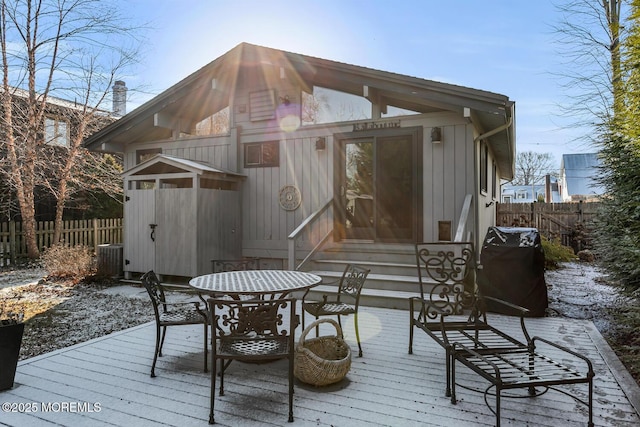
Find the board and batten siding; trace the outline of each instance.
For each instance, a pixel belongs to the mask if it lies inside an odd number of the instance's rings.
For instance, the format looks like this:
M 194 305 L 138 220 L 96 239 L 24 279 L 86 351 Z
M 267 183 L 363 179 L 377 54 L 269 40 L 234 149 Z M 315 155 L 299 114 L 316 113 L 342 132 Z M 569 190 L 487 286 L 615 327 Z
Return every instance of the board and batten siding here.
M 290 134 L 275 129 L 243 130 L 239 137 L 236 129 L 224 137 L 194 138 L 139 144 L 125 155 L 130 168 L 134 166 L 136 149 L 160 147 L 164 154 L 205 162 L 216 167 L 238 172 L 246 176 L 240 187 L 241 201 L 237 206 L 224 204 L 236 217 L 228 217 L 219 212 L 214 213 L 199 205 L 200 210 L 198 224 L 215 224 L 219 234 L 215 238 L 227 241 L 223 246 L 234 248 L 233 241 L 241 251 L 241 255 L 280 259 L 287 259 L 287 236 L 312 213 L 322 207 L 333 195 L 334 167 L 333 163 L 334 134 L 353 132 L 353 123 L 305 126 Z M 438 240 L 438 221 L 451 221 L 452 238 L 457 227 L 465 198 L 468 194 L 474 195 L 474 201 L 484 208 L 485 201 L 477 197 L 475 174 L 478 170 L 474 162 L 473 126 L 455 115 L 440 113 L 399 117 L 402 127 L 423 126 L 422 147 L 423 235 L 417 238 L 427 241 Z M 279 141 L 279 167 L 244 168 L 242 162 L 243 147 L 246 143 Z M 294 185 L 301 192 L 301 204 L 296 210 L 286 211 L 279 204 L 279 190 L 286 185 Z M 308 249 L 333 226 L 329 212 L 310 238 L 300 238 L 297 244 Z M 433 126 L 442 127 L 443 141 L 437 144 L 431 142 L 430 131 Z M 318 136 L 326 137 L 326 149 L 315 150 L 315 142 Z M 209 261 L 198 260 L 197 270 L 201 271 Z M 468 230 L 473 231 L 475 220 L 472 216 L 468 221 Z M 480 226 L 484 230 L 484 221 L 490 219 L 482 214 Z M 202 242 L 197 245 L 202 248 L 208 246 Z
M 280 139 L 280 168 L 249 168 L 242 171 L 247 177 L 243 191 L 243 255 L 279 258 L 286 258 L 287 236 L 312 213 L 321 207 L 333 194 L 334 167 L 333 162 L 334 139 L 332 135 L 327 137 L 326 150 L 315 151 L 315 136 L 302 136 Z M 451 221 L 453 238 L 466 195 L 475 193 L 473 142 L 473 131 L 470 125 L 454 116 L 444 116 L 440 114 L 436 117 L 421 115 L 401 117 L 403 127 L 423 126 L 423 134 L 423 236 L 423 240 L 438 240 L 438 221 Z M 300 207 L 294 211 L 285 211 L 278 204 L 279 189 L 286 185 L 294 185 L 301 191 L 302 199 Z M 443 143 L 433 144 L 430 138 L 430 127 L 436 124 L 443 128 Z M 333 224 L 325 223 L 315 234 L 311 241 L 329 231 Z M 330 129 L 335 133 L 352 131 L 352 123 L 339 129 Z M 468 226 L 473 227 L 472 217 Z M 302 239 L 302 245 L 309 243 Z
M 418 236 L 418 240 L 429 241 L 438 241 L 438 221 L 451 221 L 451 231 L 453 240 L 465 199 L 468 194 L 475 194 L 473 142 L 473 133 L 472 126 L 456 115 L 439 113 L 429 115 L 401 116 L 402 127 L 423 126 L 422 151 L 422 175 L 422 194 L 423 236 Z M 439 126 L 442 130 L 442 142 L 432 144 L 430 134 L 433 126 Z
M 161 188 L 156 190 L 149 190 L 156 193 L 156 220 L 157 224 L 155 246 L 156 257 L 155 268 L 157 273 L 182 276 L 191 276 L 196 270 L 195 265 L 197 261 L 198 249 L 196 244 L 197 240 L 198 227 L 194 213 L 197 208 L 197 188 L 185 188 L 169 189 Z
M 469 140 L 468 124 L 456 124 L 458 125 L 442 126 L 443 142 L 436 144 L 431 142 L 429 132 L 425 132 L 423 151 L 423 218 L 424 241 L 438 241 L 438 221 L 451 221 L 452 240 L 456 230 L 466 194 L 473 194 L 474 188 L 473 144 Z
M 198 227 L 196 231 L 197 250 L 196 254 L 198 274 L 202 274 L 212 272 L 211 260 L 216 259 L 238 259 L 241 255 L 241 243 L 242 236 L 240 212 L 240 198 L 237 191 L 208 189 L 200 189 L 200 195 L 197 208 L 197 219 Z
M 145 272 L 155 267 L 155 246 L 150 237 L 151 231 L 149 224 L 156 224 L 155 194 L 155 190 L 130 190 L 125 193 L 128 199 L 124 204 L 124 258 L 129 263 L 125 266 L 125 270 L 139 272 Z
M 241 172 L 247 176 L 243 190 L 243 255 L 248 256 L 260 254 L 261 257 L 287 258 L 287 236 L 307 217 L 326 203 L 332 193 L 333 177 L 333 168 L 331 164 L 333 141 L 333 137 L 327 137 L 327 146 L 325 150 L 315 150 L 315 136 L 283 138 L 280 142 L 280 167 L 248 168 Z M 279 204 L 279 190 L 286 185 L 294 185 L 301 192 L 301 204 L 296 210 L 286 211 Z M 328 232 L 330 224 L 326 224 L 323 229 Z
M 234 171 L 239 171 L 238 154 L 235 143 L 237 133 L 235 129 L 232 129 L 229 135 L 203 137 L 195 137 L 166 140 L 136 144 L 132 144 L 128 150 L 124 155 L 124 169 L 127 170 L 136 166 L 136 151 L 139 150 L 161 148 L 163 154 L 191 160 L 204 162 L 214 167 Z

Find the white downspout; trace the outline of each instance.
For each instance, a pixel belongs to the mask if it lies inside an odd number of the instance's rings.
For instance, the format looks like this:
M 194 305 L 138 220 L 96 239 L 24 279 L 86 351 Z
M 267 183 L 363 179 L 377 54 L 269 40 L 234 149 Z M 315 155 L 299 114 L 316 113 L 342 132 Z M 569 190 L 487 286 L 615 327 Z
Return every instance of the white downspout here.
M 513 120 L 513 113 L 505 124 L 478 136 L 474 138 L 474 172 L 475 190 L 479 196 L 476 199 L 476 206 L 477 206 L 475 218 L 475 228 L 476 232 L 474 238 L 474 244 L 476 247 L 476 251 L 479 253 L 481 247 L 480 236 L 480 223 L 479 219 L 480 209 L 480 198 L 479 200 L 480 193 L 478 169 L 479 165 L 479 148 L 475 145 L 483 139 L 485 139 L 511 127 Z

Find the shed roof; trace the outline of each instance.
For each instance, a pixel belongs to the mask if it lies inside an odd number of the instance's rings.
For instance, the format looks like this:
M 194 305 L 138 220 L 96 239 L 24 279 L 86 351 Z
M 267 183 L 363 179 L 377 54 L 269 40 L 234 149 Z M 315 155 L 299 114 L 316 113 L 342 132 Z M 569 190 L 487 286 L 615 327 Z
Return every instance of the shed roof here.
M 193 173 L 199 175 L 213 174 L 233 177 L 244 178 L 244 175 L 229 171 L 213 167 L 204 163 L 163 154 L 158 154 L 126 171 L 121 174 L 125 177 L 135 175 L 150 175 L 185 172 Z
M 383 71 L 249 44 L 242 43 L 115 122 L 89 137 L 85 142 L 86 147 L 92 150 L 122 152 L 127 144 L 141 140 L 159 140 L 167 138 L 166 129 L 154 126 L 154 114 L 162 111 L 177 117 L 193 117 L 202 119 L 228 105 L 233 95 L 240 69 L 244 67 L 281 67 L 289 78 L 294 79 L 309 92 L 314 85 L 362 96 L 364 85 L 376 92 L 377 102 L 382 104 L 424 113 L 444 111 L 455 112 L 471 120 L 492 147 L 497 163 L 506 179 L 511 179 L 514 171 L 515 141 L 515 103 L 506 96 L 486 91 Z

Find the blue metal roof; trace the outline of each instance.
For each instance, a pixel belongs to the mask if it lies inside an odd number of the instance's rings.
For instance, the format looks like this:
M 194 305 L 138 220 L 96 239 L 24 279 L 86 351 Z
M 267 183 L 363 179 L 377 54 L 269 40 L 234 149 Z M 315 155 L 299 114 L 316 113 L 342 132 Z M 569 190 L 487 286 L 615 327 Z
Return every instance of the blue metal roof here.
M 598 185 L 595 179 L 600 174 L 599 167 L 601 163 L 596 153 L 584 153 L 580 154 L 564 154 L 562 157 L 561 169 L 564 179 L 566 180 L 564 184 L 568 195 L 599 195 L 604 194 L 604 190 L 602 186 Z

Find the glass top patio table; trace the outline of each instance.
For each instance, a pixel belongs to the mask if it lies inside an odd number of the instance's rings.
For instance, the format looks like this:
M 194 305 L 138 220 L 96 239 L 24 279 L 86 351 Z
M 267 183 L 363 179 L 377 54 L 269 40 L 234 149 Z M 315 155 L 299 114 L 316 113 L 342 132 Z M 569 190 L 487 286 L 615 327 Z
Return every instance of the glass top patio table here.
M 282 297 L 294 291 L 305 290 L 320 284 L 322 280 L 320 276 L 306 272 L 283 270 L 247 270 L 245 271 L 233 271 L 203 275 L 194 278 L 189 281 L 190 286 L 202 292 L 214 294 L 236 295 L 249 294 L 278 294 Z

